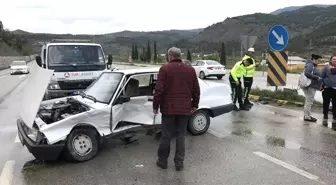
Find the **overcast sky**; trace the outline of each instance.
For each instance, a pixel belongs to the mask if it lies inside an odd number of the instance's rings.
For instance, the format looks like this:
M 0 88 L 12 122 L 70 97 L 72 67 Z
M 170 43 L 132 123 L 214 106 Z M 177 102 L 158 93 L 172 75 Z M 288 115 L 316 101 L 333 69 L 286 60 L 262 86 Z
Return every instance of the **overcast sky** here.
M 0 19 L 3 23 L 5 28 L 12 30 L 19 29 L 25 30 L 30 32 L 47 33 L 97 34 L 114 32 L 126 30 L 139 31 L 151 31 L 175 29 L 185 29 L 204 28 L 214 23 L 223 21 L 225 18 L 230 17 L 258 12 L 269 13 L 277 9 L 289 6 L 305 5 L 310 4 L 336 4 L 335 0 L 279 0 L 275 1 L 257 0 L 202 0 L 198 1 L 192 0 L 9 0 L 1 2 Z

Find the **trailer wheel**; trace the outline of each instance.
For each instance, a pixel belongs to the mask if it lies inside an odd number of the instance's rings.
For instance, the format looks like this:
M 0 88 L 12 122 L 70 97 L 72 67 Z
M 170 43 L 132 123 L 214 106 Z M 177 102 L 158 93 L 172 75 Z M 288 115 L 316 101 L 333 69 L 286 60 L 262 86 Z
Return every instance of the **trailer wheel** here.
M 66 142 L 66 148 L 65 155 L 68 160 L 76 162 L 82 162 L 87 161 L 93 158 L 97 155 L 99 148 L 98 135 L 96 131 L 94 129 L 90 128 L 77 128 L 72 131 L 69 135 Z
M 188 122 L 187 129 L 191 134 L 195 136 L 197 135 L 201 135 L 205 133 L 206 133 L 209 128 L 210 124 L 210 117 L 208 111 L 204 110 L 198 110 L 192 114 Z

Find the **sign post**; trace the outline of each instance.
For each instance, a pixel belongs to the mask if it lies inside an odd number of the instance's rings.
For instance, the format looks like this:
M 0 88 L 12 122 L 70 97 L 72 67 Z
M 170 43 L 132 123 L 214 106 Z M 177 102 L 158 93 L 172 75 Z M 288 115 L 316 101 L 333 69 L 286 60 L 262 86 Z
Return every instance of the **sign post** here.
M 283 51 L 286 47 L 288 44 L 289 36 L 288 38 L 288 33 L 284 26 L 280 25 L 276 25 L 271 28 L 268 34 L 268 41 L 270 48 L 275 51 L 270 51 L 268 56 L 267 59 L 268 68 L 267 75 L 267 86 L 274 86 L 277 91 L 279 86 L 286 86 L 287 69 L 288 57 L 288 53 Z

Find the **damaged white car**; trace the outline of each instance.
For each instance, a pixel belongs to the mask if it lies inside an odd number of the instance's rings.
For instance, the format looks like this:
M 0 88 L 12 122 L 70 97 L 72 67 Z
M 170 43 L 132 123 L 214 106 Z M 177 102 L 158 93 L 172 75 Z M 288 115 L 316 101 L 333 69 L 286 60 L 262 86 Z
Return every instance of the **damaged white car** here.
M 44 69 L 34 64 L 32 71 L 35 71 L 29 75 L 22 99 L 22 107 L 20 111 L 20 117 L 17 121 L 18 134 L 22 144 L 25 145 L 35 158 L 41 160 L 56 160 L 63 153 L 67 159 L 80 162 L 89 160 L 96 156 L 102 142 L 109 137 L 125 137 L 125 134 L 141 128 L 150 129 L 154 127 L 160 127 L 161 121 L 161 117 L 159 113 L 154 120 L 152 108 L 153 93 L 159 68 L 151 69 L 136 69 L 120 70 L 109 72 L 103 72 L 98 79 L 94 82 L 80 95 L 66 97 L 44 101 L 42 101 L 44 93 L 53 74 L 53 70 Z M 191 116 L 187 127 L 189 132 L 193 135 L 200 135 L 205 133 L 209 127 L 211 118 L 227 113 L 233 110 L 233 106 L 231 98 L 231 91 L 228 85 L 216 83 L 211 85 L 200 79 L 199 80 L 201 92 L 199 109 Z

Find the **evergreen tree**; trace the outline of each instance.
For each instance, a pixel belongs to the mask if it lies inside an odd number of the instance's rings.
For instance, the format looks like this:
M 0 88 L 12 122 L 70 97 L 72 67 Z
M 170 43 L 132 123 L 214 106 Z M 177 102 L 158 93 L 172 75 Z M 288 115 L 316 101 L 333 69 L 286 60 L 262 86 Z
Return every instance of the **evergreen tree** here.
M 133 61 L 135 58 L 135 46 L 136 45 L 132 44 L 132 52 L 131 57 Z
M 226 54 L 225 47 L 224 43 L 222 43 L 221 52 L 220 58 L 220 62 L 222 65 L 226 65 Z
M 154 61 L 157 62 L 157 50 L 156 41 L 154 41 Z
M 190 52 L 188 48 L 187 55 L 187 60 L 192 61 L 191 53 Z
M 139 60 L 139 56 L 137 44 L 135 44 L 134 53 L 135 51 L 135 60 Z
M 146 51 L 145 47 L 143 47 L 141 57 L 141 61 L 146 61 Z
M 146 57 L 146 61 L 149 62 L 151 61 L 151 54 L 150 47 L 150 43 L 148 40 L 147 48 Z

